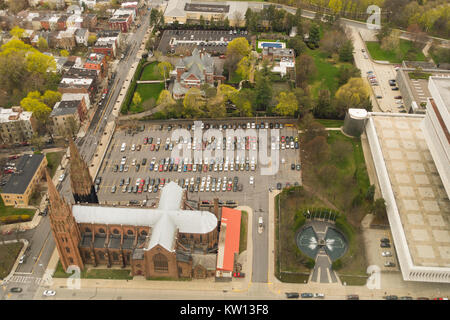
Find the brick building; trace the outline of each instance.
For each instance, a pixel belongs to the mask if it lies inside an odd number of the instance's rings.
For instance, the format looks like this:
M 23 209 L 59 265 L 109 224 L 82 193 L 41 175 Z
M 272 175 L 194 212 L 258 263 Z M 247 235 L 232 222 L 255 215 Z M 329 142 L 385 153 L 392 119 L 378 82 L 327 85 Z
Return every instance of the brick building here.
M 107 65 L 106 56 L 102 54 L 96 53 L 91 53 L 87 58 L 85 64 L 84 63 L 84 68 L 94 70 L 96 70 L 101 78 L 103 78 L 108 75 L 107 74 L 108 67 Z
M 148 278 L 163 277 L 173 279 L 210 276 L 215 254 L 208 253 L 217 248 L 218 235 L 217 230 L 218 216 L 206 211 L 182 210 L 186 208 L 183 190 L 173 182 L 166 185 L 162 190 L 158 208 L 152 209 L 141 207 L 110 207 L 91 204 L 76 204 L 71 207 L 61 198 L 48 175 L 51 226 L 63 268 L 67 269 L 69 265 L 77 265 L 83 270 L 86 264 L 95 266 L 102 265 L 109 267 L 116 265 L 130 268 L 132 275 L 143 275 Z

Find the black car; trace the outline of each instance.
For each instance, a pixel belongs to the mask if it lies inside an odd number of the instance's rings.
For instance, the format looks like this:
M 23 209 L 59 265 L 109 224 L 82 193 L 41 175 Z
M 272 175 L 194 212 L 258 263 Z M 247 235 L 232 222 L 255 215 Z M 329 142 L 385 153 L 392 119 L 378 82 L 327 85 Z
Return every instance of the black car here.
M 381 242 L 380 247 L 383 248 L 390 248 L 391 247 L 389 243 L 385 242 Z
M 136 168 L 135 166 L 136 172 L 139 172 L 140 168 L 140 164 L 136 164 Z
M 359 296 L 357 295 L 347 295 L 347 300 L 359 300 Z
M 281 190 L 282 188 L 282 184 L 281 183 L 277 183 L 277 190 Z
M 312 298 L 315 296 L 311 293 L 302 293 L 301 296 L 303 298 Z
M 22 288 L 18 287 L 14 287 L 10 289 L 10 292 L 18 293 L 22 292 Z
M 398 87 L 394 87 L 390 89 L 393 91 L 397 91 L 400 89 Z
M 384 299 L 387 300 L 398 300 L 398 296 L 394 295 L 387 295 L 389 296 L 385 296 Z
M 384 238 L 380 239 L 380 242 L 390 242 L 390 239 L 388 238 Z
M 400 300 L 413 300 L 413 298 L 409 296 L 403 296 L 398 299 Z
M 124 181 L 123 177 L 120 181 L 119 186 L 123 186 L 125 181 Z
M 295 170 L 296 167 L 295 164 L 291 164 L 291 170 Z
M 294 146 L 295 144 L 295 149 L 299 149 L 299 144 L 300 143 L 296 142 L 295 142 Z
M 145 158 L 142 159 L 142 164 L 143 166 L 146 165 L 147 161 L 147 159 Z
M 299 298 L 299 293 L 295 292 L 287 292 L 285 293 L 287 298 Z

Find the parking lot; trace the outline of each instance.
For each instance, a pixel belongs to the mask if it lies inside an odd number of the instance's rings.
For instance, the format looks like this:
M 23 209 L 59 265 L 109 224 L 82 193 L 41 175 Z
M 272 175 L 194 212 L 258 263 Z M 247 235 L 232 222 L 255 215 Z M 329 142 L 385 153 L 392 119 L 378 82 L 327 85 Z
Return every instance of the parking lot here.
M 380 271 L 399 271 L 398 261 L 396 255 L 396 253 L 392 239 L 392 237 L 389 230 L 371 229 L 365 229 L 365 242 L 366 246 L 367 258 L 368 265 L 376 265 L 380 267 Z M 385 239 L 389 239 L 389 247 L 381 247 L 382 244 L 381 239 Z M 394 266 L 388 266 L 385 264 L 390 262 L 396 265 Z
M 240 32 L 236 31 L 225 31 L 203 30 L 165 30 L 161 38 L 158 48 L 158 50 L 166 54 L 170 53 L 175 54 L 183 54 L 183 52 L 188 51 L 192 52 L 193 48 L 203 49 L 214 55 L 220 55 L 225 53 L 228 43 L 229 42 L 238 37 L 244 37 L 248 38 L 248 34 L 243 31 Z
M 203 149 L 211 154 L 209 159 L 204 155 L 196 162 L 195 158 L 172 157 L 173 153 L 182 145 L 190 154 L 195 145 L 198 152 L 202 147 L 201 138 L 193 138 L 188 142 L 168 141 L 176 128 L 188 129 L 194 123 L 172 121 L 172 129 L 168 130 L 169 123 L 162 124 L 148 123 L 135 133 L 130 129 L 117 129 L 113 137 L 96 179 L 97 183 L 101 179 L 97 192 L 100 203 L 125 205 L 131 202 L 148 200 L 147 205 L 151 205 L 158 198 L 161 188 L 171 180 L 188 189 L 188 199 L 196 201 L 211 201 L 217 197 L 221 201 L 234 201 L 236 205 L 246 204 L 258 209 L 265 207 L 269 188 L 273 189 L 301 183 L 300 149 L 297 140 L 297 128 L 288 125 L 279 130 L 279 142 L 270 136 L 275 130 L 268 130 L 267 154 L 270 158 L 271 152 L 279 152 L 279 170 L 273 175 L 262 174 L 257 151 L 261 142 L 255 136 L 240 140 L 229 137 L 222 141 L 204 138 Z M 225 138 L 224 125 L 240 128 L 248 123 L 232 121 L 226 122 L 211 121 L 204 124 L 203 135 L 209 126 L 220 127 Z M 255 132 L 260 133 L 256 126 L 262 124 L 253 122 L 249 125 L 255 127 Z M 222 148 L 222 158 L 217 157 L 220 153 L 214 149 Z M 194 137 L 194 131 L 191 127 L 188 131 Z M 293 141 L 288 143 L 283 141 L 290 140 L 291 136 Z M 275 128 L 276 124 L 272 122 L 272 127 Z

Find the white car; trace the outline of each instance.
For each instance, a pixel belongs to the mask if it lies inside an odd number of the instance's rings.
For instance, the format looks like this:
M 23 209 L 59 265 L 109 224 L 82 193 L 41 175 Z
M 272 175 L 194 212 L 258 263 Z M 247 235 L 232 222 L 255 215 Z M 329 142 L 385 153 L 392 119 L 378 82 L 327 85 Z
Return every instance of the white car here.
M 135 146 L 136 148 L 135 144 L 132 144 L 131 151 L 135 151 Z
M 263 231 L 264 224 L 263 223 L 263 218 L 261 217 L 259 217 L 258 222 L 258 232 L 260 235 Z
M 314 296 L 316 298 L 323 298 L 326 296 L 322 293 L 315 293 Z
M 390 251 L 385 251 L 384 253 L 383 251 L 381 255 L 384 257 L 391 257 L 392 255 Z
M 46 290 L 43 292 L 43 296 L 54 296 L 56 295 L 56 291 L 50 290 Z
M 250 177 L 249 183 L 252 185 L 254 184 L 254 178 L 255 177 L 251 176 Z
M 65 176 L 64 172 L 63 174 L 61 174 L 58 180 L 61 182 L 64 180 Z

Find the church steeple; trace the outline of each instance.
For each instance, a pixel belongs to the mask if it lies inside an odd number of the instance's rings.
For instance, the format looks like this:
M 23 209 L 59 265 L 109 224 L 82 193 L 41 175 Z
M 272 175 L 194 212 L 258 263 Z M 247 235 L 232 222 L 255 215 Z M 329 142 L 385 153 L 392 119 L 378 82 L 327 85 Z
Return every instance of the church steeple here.
M 71 187 L 75 202 L 76 203 L 98 203 L 98 199 L 95 190 L 92 178 L 89 171 L 88 167 L 85 162 L 82 158 L 75 144 L 72 139 L 69 139 L 70 157 L 70 175 Z
M 46 171 L 46 178 L 48 186 L 49 202 L 49 214 L 50 224 L 63 269 L 66 270 L 71 265 L 77 265 L 81 270 L 84 266 L 78 246 L 81 240 L 81 235 L 77 224 L 72 214 L 71 206 L 60 196 L 47 170 Z

